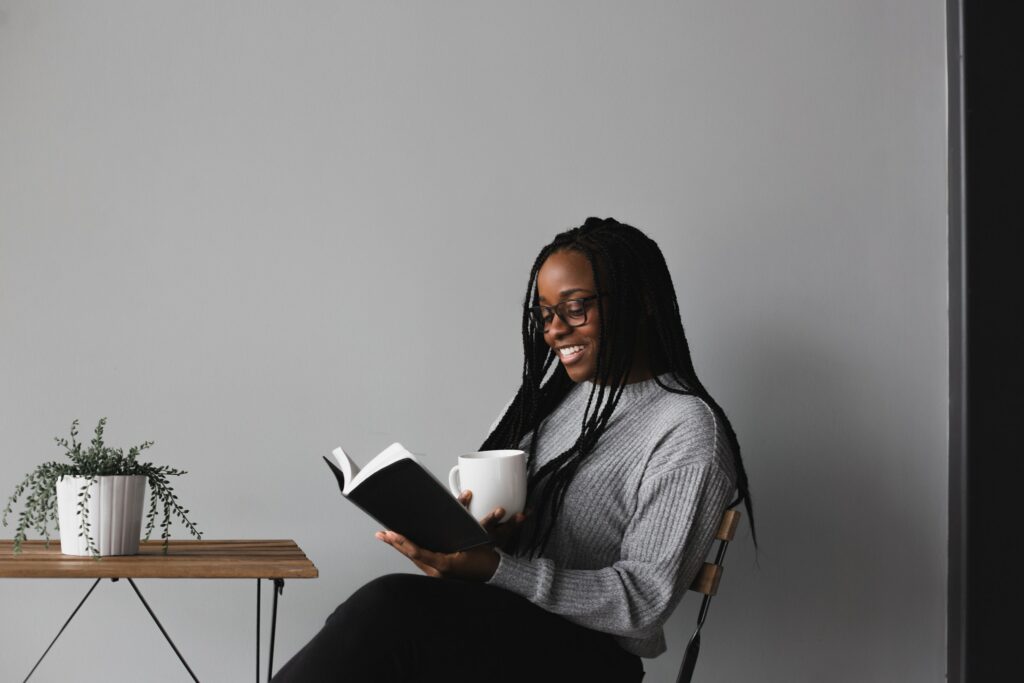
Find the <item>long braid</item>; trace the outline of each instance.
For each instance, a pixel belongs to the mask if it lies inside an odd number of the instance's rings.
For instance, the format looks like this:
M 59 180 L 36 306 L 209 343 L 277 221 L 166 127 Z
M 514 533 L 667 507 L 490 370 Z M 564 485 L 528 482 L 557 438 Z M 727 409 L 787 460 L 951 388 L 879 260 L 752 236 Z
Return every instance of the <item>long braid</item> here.
M 526 309 L 538 303 L 536 280 L 540 268 L 553 252 L 568 249 L 582 253 L 591 265 L 597 291 L 612 302 L 599 318 L 599 348 L 597 366 L 576 442 L 537 470 L 527 481 L 528 496 L 533 496 L 535 519 L 547 522 L 523 552 L 543 554 L 568 489 L 579 466 L 598 443 L 618 403 L 631 369 L 638 327 L 648 323 L 647 352 L 650 363 L 664 362 L 681 389 L 666 386 L 656 379 L 659 386 L 674 393 L 695 395 L 705 401 L 723 424 L 734 455 L 737 478 L 738 497 L 730 506 L 745 502 L 756 548 L 757 540 L 747 478 L 736 436 L 726 415 L 696 377 L 668 267 L 657 244 L 639 230 L 611 219 L 588 218 L 584 225 L 561 233 L 539 253 L 532 267 L 524 301 L 522 332 L 524 355 L 522 383 L 511 405 L 479 449 L 518 448 L 527 434 L 530 440 L 523 445 L 531 461 L 535 457 L 540 425 L 576 385 L 559 362 L 546 383 L 542 383 L 557 355 L 545 342 L 541 331 Z M 519 538 L 513 540 L 509 552 L 518 553 Z
M 666 292 L 671 301 L 672 316 L 659 316 L 656 322 L 662 346 L 669 350 L 669 361 L 672 368 L 681 368 L 682 372 L 673 372 L 674 379 L 684 388 L 689 386 L 689 393 L 696 395 L 708 404 L 723 424 L 734 455 L 734 464 L 737 476 L 737 498 L 729 504 L 729 508 L 743 502 L 748 513 L 754 543 L 757 548 L 757 538 L 747 475 L 740 453 L 740 447 L 734 430 L 724 411 L 699 380 L 694 369 L 687 339 L 683 328 L 674 286 L 662 253 L 655 243 L 645 236 L 648 257 L 658 265 L 645 271 L 644 275 L 652 274 L 655 280 L 651 284 L 651 291 Z M 656 379 L 659 386 L 675 393 L 685 393 L 663 385 Z
M 597 377 L 610 376 L 611 382 L 593 383 L 584 413 L 581 433 L 575 444 L 541 468 L 532 478 L 537 484 L 546 476 L 550 476 L 548 493 L 541 498 L 537 512 L 538 518 L 548 523 L 532 549 L 545 548 L 561 508 L 570 483 L 583 460 L 592 451 L 612 414 L 623 389 L 621 378 L 626 375 L 628 367 L 623 367 L 623 361 L 628 365 L 633 353 L 611 355 L 598 353 L 596 373 Z M 615 263 L 601 259 L 605 256 L 602 244 L 593 242 L 581 235 L 574 246 L 586 256 L 594 273 L 595 287 L 598 292 L 606 291 L 602 284 L 600 263 L 608 263 L 613 282 L 615 278 Z M 618 336 L 629 326 L 609 325 L 608 316 L 599 316 L 599 339 L 610 339 L 609 332 Z M 604 348 L 632 348 L 629 340 L 612 338 L 612 342 Z M 549 516 L 543 515 L 549 504 L 553 511 Z M 606 360 L 610 360 L 607 370 L 603 365 Z M 610 395 L 605 403 L 606 390 Z M 563 375 L 565 370 L 559 365 L 559 369 Z

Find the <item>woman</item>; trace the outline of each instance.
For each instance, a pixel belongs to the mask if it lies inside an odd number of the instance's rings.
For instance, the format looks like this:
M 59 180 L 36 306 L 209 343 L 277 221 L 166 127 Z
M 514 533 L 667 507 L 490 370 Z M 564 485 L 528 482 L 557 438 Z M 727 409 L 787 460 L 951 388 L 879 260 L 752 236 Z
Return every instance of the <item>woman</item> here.
M 522 327 L 525 353 L 522 384 L 479 449 L 523 448 L 529 454 L 527 511 L 500 525 L 500 507 L 482 520 L 495 543 L 454 554 L 434 553 L 389 530 L 376 536 L 406 556 L 425 574 L 390 574 L 367 583 L 336 609 L 318 635 L 281 669 L 274 681 L 405 681 L 468 677 L 490 680 L 642 680 L 641 657 L 655 657 L 667 649 L 662 628 L 701 567 L 724 509 L 744 500 L 753 530 L 750 496 L 736 438 L 728 419 L 695 375 L 668 268 L 656 243 L 637 229 L 610 219 L 589 218 L 583 226 L 559 234 L 537 257 L 528 282 Z

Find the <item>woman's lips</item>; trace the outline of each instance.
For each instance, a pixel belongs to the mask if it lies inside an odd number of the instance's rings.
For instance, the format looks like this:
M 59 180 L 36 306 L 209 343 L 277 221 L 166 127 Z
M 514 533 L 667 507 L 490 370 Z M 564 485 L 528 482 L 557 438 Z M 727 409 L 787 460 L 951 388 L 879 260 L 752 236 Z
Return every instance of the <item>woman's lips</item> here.
M 579 350 L 572 354 L 567 356 L 562 354 L 561 350 L 556 351 L 563 365 L 570 365 L 578 361 L 581 357 L 586 347 L 581 344 Z

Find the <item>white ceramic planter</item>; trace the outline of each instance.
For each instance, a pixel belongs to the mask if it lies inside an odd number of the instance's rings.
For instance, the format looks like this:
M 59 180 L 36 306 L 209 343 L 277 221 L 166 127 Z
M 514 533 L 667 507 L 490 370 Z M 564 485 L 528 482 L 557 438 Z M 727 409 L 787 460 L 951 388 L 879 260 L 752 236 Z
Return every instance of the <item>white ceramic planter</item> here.
M 86 509 L 90 528 L 90 535 L 100 555 L 137 555 L 140 540 L 143 506 L 147 478 L 142 475 L 99 476 L 91 485 Z M 67 555 L 86 556 L 91 554 L 85 536 L 79 536 L 81 520 L 78 508 L 78 494 L 89 479 L 82 477 L 70 477 L 64 476 L 57 481 L 57 499 L 61 546 L 62 553 Z

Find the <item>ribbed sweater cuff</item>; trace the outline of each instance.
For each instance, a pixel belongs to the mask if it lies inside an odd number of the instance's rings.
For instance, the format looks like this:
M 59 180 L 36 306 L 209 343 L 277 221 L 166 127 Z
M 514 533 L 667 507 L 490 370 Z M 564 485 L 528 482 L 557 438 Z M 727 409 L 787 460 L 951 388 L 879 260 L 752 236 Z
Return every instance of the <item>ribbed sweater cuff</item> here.
M 539 581 L 539 574 L 535 564 L 515 557 L 496 547 L 500 559 L 499 564 L 493 575 L 485 583 L 503 588 L 529 598 L 535 593 L 535 588 Z

